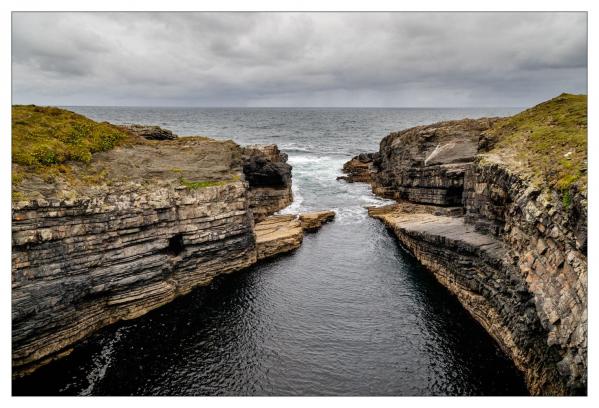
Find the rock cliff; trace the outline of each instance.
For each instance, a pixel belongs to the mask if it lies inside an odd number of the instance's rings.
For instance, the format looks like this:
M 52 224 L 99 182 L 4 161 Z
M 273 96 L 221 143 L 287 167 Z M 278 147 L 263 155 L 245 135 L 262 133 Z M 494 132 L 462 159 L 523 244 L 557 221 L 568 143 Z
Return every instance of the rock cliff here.
M 201 137 L 188 137 L 161 141 L 146 140 L 137 135 L 114 133 L 125 142 L 100 151 L 89 143 L 94 154 L 88 161 L 69 160 L 69 156 L 57 163 L 33 162 L 24 155 L 13 161 L 12 253 L 12 346 L 13 376 L 23 375 L 52 360 L 70 352 L 77 341 L 102 327 L 120 320 L 135 318 L 211 281 L 216 276 L 247 268 L 269 251 L 269 256 L 289 250 L 286 240 L 280 237 L 269 239 L 268 251 L 263 244 L 266 236 L 255 229 L 255 218 L 262 219 L 291 203 L 291 167 L 286 164 L 286 156 L 273 146 L 243 148 L 230 141 L 221 142 Z M 38 126 L 25 120 L 42 115 L 42 123 L 64 117 L 73 130 L 64 131 L 64 148 L 67 153 L 82 148 L 71 143 L 75 134 L 79 144 L 89 141 L 99 131 L 116 131 L 107 124 L 96 124 L 78 115 L 53 108 L 23 107 L 23 124 L 13 126 L 13 145 L 21 149 L 20 143 L 30 143 L 30 131 L 19 131 L 18 126 Z M 300 245 L 303 232 L 296 219 L 297 228 L 281 228 L 281 235 L 295 233 L 296 245 Z M 63 135 L 50 129 L 44 136 L 50 142 Z M 33 159 L 41 157 L 34 150 Z
M 394 231 L 400 242 L 420 260 L 490 334 L 523 373 L 531 393 L 537 395 L 560 395 L 585 394 L 587 381 L 587 263 L 586 250 L 587 228 L 586 179 L 586 96 L 562 95 L 510 118 L 454 121 L 422 126 L 391 134 L 381 142 L 378 158 L 372 161 L 369 178 L 375 193 L 398 200 L 400 205 L 370 210 L 372 216 L 380 219 Z

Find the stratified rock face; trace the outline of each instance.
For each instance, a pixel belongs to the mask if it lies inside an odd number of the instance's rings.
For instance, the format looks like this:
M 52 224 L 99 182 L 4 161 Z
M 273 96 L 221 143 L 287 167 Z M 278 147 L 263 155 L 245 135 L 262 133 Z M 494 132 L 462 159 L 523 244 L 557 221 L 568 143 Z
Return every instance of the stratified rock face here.
M 135 318 L 188 292 L 197 285 L 207 284 L 217 275 L 245 268 L 256 261 L 256 249 L 252 218 L 245 183 L 236 182 L 197 190 L 164 188 L 102 196 L 74 202 L 40 200 L 13 208 L 12 286 L 13 368 L 15 374 L 23 373 L 66 351 L 76 342 L 97 329 L 122 319 Z
M 531 393 L 557 395 L 576 393 L 576 389 L 569 388 L 566 378 L 560 374 L 559 366 L 562 356 L 557 348 L 547 346 L 548 331 L 538 313 L 534 295 L 529 289 L 529 283 L 514 262 L 513 254 L 508 245 L 500 239 L 477 232 L 474 226 L 465 223 L 463 218 L 432 215 L 427 208 L 416 206 L 403 207 L 399 205 L 385 208 L 371 209 L 370 215 L 381 220 L 392 229 L 401 242 L 424 265 L 433 272 L 438 281 L 448 288 L 481 325 L 491 334 L 506 353 L 511 357 L 518 368 L 523 371 Z
M 303 239 L 303 229 L 296 215 L 274 215 L 268 217 L 263 221 L 256 224 L 255 227 L 258 260 L 269 258 L 276 255 L 292 251 L 300 247 Z
M 489 128 L 495 119 L 483 119 L 475 120 L 448 121 L 426 126 L 421 126 L 390 134 L 381 141 L 379 156 L 374 162 L 374 183 L 377 193 L 390 198 L 402 199 L 417 203 L 451 206 L 461 205 L 464 174 L 477 153 L 482 133 Z
M 319 230 L 325 223 L 332 221 L 335 217 L 336 213 L 333 211 L 319 211 L 315 212 L 311 212 L 301 213 L 299 216 L 299 220 L 304 231 L 309 232 L 315 232 Z
M 25 180 L 18 187 L 34 198 L 14 203 L 12 211 L 12 315 L 13 375 L 21 375 L 69 352 L 75 343 L 94 331 L 119 320 L 135 318 L 201 285 L 208 284 L 215 276 L 246 268 L 262 257 L 290 250 L 300 245 L 303 232 L 298 220 L 289 238 L 274 234 L 261 237 L 261 250 L 257 249 L 254 215 L 267 216 L 291 202 L 290 169 L 276 147 L 266 146 L 267 156 L 254 147 L 248 153 L 231 141 L 220 142 L 204 138 L 181 138 L 176 140 L 142 144 L 96 154 L 90 164 L 81 169 L 73 164 L 73 172 L 81 177 L 71 181 L 59 179 L 49 183 L 33 178 Z M 277 177 L 267 177 L 259 187 L 251 187 L 241 176 L 254 180 L 262 178 L 266 169 L 274 169 Z M 242 173 L 243 160 L 261 164 Z M 87 175 L 93 175 L 98 183 L 86 184 Z M 271 157 L 278 161 L 274 167 Z
M 135 124 L 131 125 L 122 125 L 121 127 L 137 135 L 149 140 L 173 140 L 177 138 L 177 135 L 170 130 L 161 128 L 158 126 L 140 125 Z
M 292 167 L 286 163 L 287 159 L 287 155 L 279 151 L 276 145 L 252 145 L 244 147 L 243 153 L 243 170 L 245 178 L 248 182 L 250 187 L 250 195 L 251 207 L 256 223 L 264 220 L 266 216 L 286 207 L 293 201 L 293 196 L 291 188 L 291 171 Z
M 488 159 L 483 162 L 477 162 L 467 174 L 465 181 L 465 196 L 466 220 L 475 225 L 477 229 L 501 238 L 508 245 L 510 260 L 525 281 L 543 331 L 545 346 L 555 350 L 558 357 L 555 367 L 564 386 L 560 393 L 581 393 L 585 391 L 587 380 L 587 258 L 586 254 L 587 224 L 586 194 L 574 191 L 570 192 L 574 198 L 570 207 L 565 208 L 560 199 L 533 187 L 508 169 L 501 162 Z
M 524 374 L 531 394 L 564 395 L 587 393 L 587 215 L 586 192 L 572 185 L 563 198 L 550 188 L 534 183 L 530 175 L 513 170 L 513 156 L 506 160 L 506 149 L 496 152 L 492 146 L 498 141 L 485 132 L 497 119 L 481 119 L 446 122 L 413 128 L 387 136 L 381 143 L 380 155 L 371 168 L 371 183 L 376 194 L 403 200 L 399 207 L 369 210 L 371 215 L 384 221 L 396 234 L 400 240 L 460 301 L 465 307 L 497 341 Z

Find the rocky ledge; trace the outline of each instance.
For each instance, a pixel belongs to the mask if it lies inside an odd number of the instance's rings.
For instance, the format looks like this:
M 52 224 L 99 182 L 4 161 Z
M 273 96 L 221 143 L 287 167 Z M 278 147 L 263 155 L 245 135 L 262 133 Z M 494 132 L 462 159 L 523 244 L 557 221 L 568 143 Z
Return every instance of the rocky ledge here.
M 13 160 L 13 193 L 12 224 L 12 359 L 14 376 L 21 376 L 52 360 L 68 354 L 77 342 L 96 330 L 120 320 L 133 319 L 211 281 L 216 276 L 244 269 L 266 256 L 286 251 L 299 245 L 303 231 L 298 220 L 288 220 L 286 235 L 293 235 L 293 242 L 287 242 L 284 234 L 266 232 L 274 220 L 265 218 L 291 203 L 291 167 L 286 164 L 286 157 L 274 145 L 243 148 L 230 141 L 217 141 L 201 137 L 183 137 L 172 140 L 152 141 L 132 133 L 122 134 L 109 124 L 98 124 L 78 115 L 54 108 L 18 107 L 28 119 L 42 116 L 41 124 L 67 117 L 64 123 L 84 123 L 71 131 L 59 126 L 50 129 L 45 137 L 53 141 L 60 129 L 67 139 L 75 134 L 81 144 L 104 131 L 112 132 L 110 140 L 123 140 L 127 143 L 111 145 L 103 151 L 95 151 L 86 164 L 71 159 L 55 165 L 28 167 L 31 160 L 24 154 Z M 28 143 L 31 132 L 19 131 L 19 126 L 39 126 L 23 119 L 13 127 L 13 143 L 18 149 Z M 64 145 L 65 157 L 78 146 Z M 96 129 L 97 133 L 83 134 L 80 129 Z M 255 219 L 267 220 L 256 225 Z
M 395 234 L 403 245 L 435 275 L 489 333 L 523 373 L 530 392 L 534 395 L 569 395 L 586 394 L 587 380 L 587 263 L 586 146 L 586 96 L 562 95 L 510 118 L 453 121 L 418 127 L 391 134 L 382 140 L 378 155 L 364 155 L 364 161 L 355 158 L 348 162 L 346 171 L 351 175 L 354 168 L 370 172 L 359 176 L 371 183 L 376 194 L 396 199 L 400 204 L 369 210 L 370 215 L 383 221 Z
M 336 214 L 334 211 L 319 211 L 315 212 L 302 213 L 298 215 L 273 215 L 256 224 L 255 228 L 256 236 L 258 260 L 267 258 L 292 251 L 300 247 L 303 239 L 304 232 L 317 232 L 324 224 L 333 220 Z
M 335 217 L 336 213 L 333 211 L 319 211 L 315 212 L 311 212 L 303 213 L 299 215 L 299 220 L 303 230 L 307 232 L 315 232 L 319 230 L 325 223 L 332 221 Z

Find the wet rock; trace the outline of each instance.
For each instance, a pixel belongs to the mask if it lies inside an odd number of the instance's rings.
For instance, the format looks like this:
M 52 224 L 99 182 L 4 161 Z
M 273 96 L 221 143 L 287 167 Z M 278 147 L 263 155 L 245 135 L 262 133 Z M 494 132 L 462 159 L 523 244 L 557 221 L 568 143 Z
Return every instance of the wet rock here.
M 336 213 L 333 211 L 319 211 L 315 212 L 300 213 L 299 220 L 304 231 L 309 232 L 313 232 L 317 231 L 326 223 L 332 221 L 335 217 Z
M 344 180 L 348 182 L 371 182 L 375 170 L 373 166 L 375 161 L 379 155 L 378 153 L 363 153 L 354 157 L 349 161 L 345 163 L 342 169 L 343 173 L 347 174 L 347 176 L 341 176 L 337 177 L 337 180 Z

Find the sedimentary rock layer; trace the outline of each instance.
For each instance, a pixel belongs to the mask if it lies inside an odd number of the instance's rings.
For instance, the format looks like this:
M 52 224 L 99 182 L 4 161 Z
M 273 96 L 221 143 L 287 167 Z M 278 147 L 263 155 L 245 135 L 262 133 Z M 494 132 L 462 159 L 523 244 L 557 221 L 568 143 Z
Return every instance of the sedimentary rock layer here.
M 370 182 L 376 194 L 402 201 L 399 207 L 371 210 L 371 215 L 381 219 L 395 232 L 399 239 L 461 302 L 464 306 L 496 340 L 522 371 L 532 394 L 563 395 L 586 393 L 587 375 L 587 220 L 586 190 L 582 191 L 576 182 L 560 193 L 540 177 L 551 178 L 544 168 L 533 171 L 522 165 L 520 152 L 512 152 L 504 144 L 500 150 L 492 147 L 512 131 L 527 136 L 535 126 L 545 126 L 544 104 L 523 113 L 512 127 L 503 128 L 501 137 L 492 132 L 496 119 L 453 121 L 418 127 L 391 134 L 382 140 L 378 154 L 358 156 L 346 164 L 348 173 L 360 173 L 359 177 Z M 555 112 L 566 109 L 566 119 L 572 108 L 565 96 L 548 102 Z M 571 124 L 566 120 L 557 130 L 569 135 Z M 572 139 L 571 151 L 584 148 L 576 139 Z M 527 123 L 526 131 L 515 127 L 519 123 Z
M 208 284 L 215 276 L 246 268 L 259 259 L 254 228 L 255 218 L 263 218 L 291 203 L 291 167 L 285 163 L 286 157 L 274 146 L 244 150 L 231 141 L 219 142 L 204 138 L 181 138 L 173 141 L 149 142 L 96 154 L 90 164 L 80 168 L 74 163 L 72 172 L 79 178 L 45 180 L 29 177 L 18 186 L 29 199 L 14 203 L 12 214 L 12 308 L 13 374 L 21 375 L 68 352 L 76 342 L 96 330 L 119 320 L 135 318 L 201 285 Z M 270 252 L 283 251 L 281 243 Z M 95 183 L 85 182 L 91 175 Z
M 255 222 L 259 222 L 265 219 L 269 215 L 287 206 L 292 202 L 293 198 L 291 187 L 291 166 L 287 164 L 287 155 L 279 151 L 277 145 L 250 145 L 243 148 L 243 171 L 250 187 L 250 206 L 254 215 Z
M 335 217 L 336 213 L 333 211 L 317 211 L 315 212 L 311 212 L 303 213 L 299 215 L 299 219 L 301 226 L 303 230 L 309 232 L 313 232 L 317 231 L 326 223 L 332 221 Z
M 558 347 L 547 347 L 546 340 L 548 333 L 538 313 L 534 294 L 530 291 L 526 277 L 521 274 L 512 257 L 509 247 L 499 239 L 477 232 L 474 226 L 465 223 L 463 218 L 434 215 L 416 207 L 410 207 L 407 211 L 400 206 L 370 210 L 372 216 L 381 220 L 392 229 L 402 244 L 424 265 L 433 272 L 438 281 L 448 288 L 481 325 L 485 328 L 524 374 L 531 393 L 556 395 L 571 393 L 565 377 L 560 374 L 559 365 L 563 358 Z
M 347 166 L 351 177 L 356 181 L 362 179 L 371 180 L 376 192 L 385 197 L 405 200 L 416 203 L 452 206 L 461 205 L 464 175 L 479 150 L 479 142 L 484 131 L 489 129 L 495 119 L 485 119 L 441 122 L 431 125 L 421 126 L 390 134 L 381 141 L 379 152 L 364 156 L 361 160 L 359 155 L 352 160 L 366 164 L 366 168 L 357 167 L 349 162 Z M 351 173 L 359 173 L 358 179 L 353 177 Z M 371 171 L 371 176 L 366 175 L 366 171 Z M 372 159 L 371 164 L 365 159 Z
M 189 292 L 193 287 L 210 282 L 214 276 L 244 268 L 257 261 L 253 224 L 245 183 L 240 181 L 196 190 L 159 188 L 146 193 L 131 192 L 72 202 L 39 200 L 13 208 L 12 303 L 13 368 L 16 374 L 23 373 L 66 351 L 76 342 L 97 329 L 122 319 L 134 318 L 170 301 L 175 297 Z
M 303 239 L 303 230 L 297 216 L 293 215 L 273 215 L 260 222 L 255 225 L 257 252 L 258 261 L 264 259 L 280 254 L 292 251 L 300 247 Z

